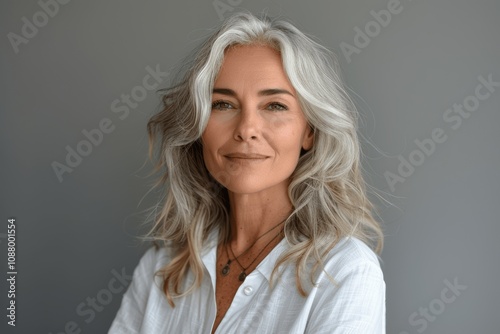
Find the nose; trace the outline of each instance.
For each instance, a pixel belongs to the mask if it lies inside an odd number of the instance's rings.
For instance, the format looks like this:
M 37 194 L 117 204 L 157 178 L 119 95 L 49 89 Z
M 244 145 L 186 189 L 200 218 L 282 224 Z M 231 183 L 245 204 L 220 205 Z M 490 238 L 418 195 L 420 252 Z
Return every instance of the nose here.
M 255 140 L 259 138 L 261 133 L 262 125 L 262 121 L 257 108 L 242 107 L 242 109 L 237 117 L 236 125 L 234 131 L 234 139 L 238 141 L 244 141 Z

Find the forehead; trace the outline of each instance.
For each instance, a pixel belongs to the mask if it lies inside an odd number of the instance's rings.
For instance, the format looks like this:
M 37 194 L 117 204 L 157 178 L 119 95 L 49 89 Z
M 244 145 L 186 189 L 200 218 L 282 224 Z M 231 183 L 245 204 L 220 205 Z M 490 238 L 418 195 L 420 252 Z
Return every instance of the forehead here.
M 272 86 L 294 90 L 283 67 L 280 52 L 269 46 L 253 44 L 251 45 L 234 45 L 225 50 L 223 63 L 215 82 L 216 86 L 224 85 L 239 86 L 257 85 L 261 88 L 268 88 Z

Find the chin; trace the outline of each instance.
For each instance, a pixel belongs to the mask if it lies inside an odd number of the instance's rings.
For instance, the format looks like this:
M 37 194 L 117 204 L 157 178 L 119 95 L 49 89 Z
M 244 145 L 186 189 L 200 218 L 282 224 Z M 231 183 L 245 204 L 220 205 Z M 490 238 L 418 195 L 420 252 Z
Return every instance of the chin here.
M 230 183 L 225 186 L 228 191 L 229 192 L 237 194 L 249 194 L 256 193 L 262 190 L 266 189 L 266 187 L 259 186 L 259 185 L 254 182 L 255 183 L 246 184 L 248 183 L 242 183 L 238 182 L 237 184 L 231 183 Z

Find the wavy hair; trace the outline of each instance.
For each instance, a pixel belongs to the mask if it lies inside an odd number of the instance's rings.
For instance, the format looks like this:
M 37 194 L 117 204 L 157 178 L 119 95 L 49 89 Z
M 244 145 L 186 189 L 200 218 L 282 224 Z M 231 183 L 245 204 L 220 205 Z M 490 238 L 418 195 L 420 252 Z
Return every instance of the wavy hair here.
M 228 193 L 206 169 L 203 159 L 201 137 L 210 116 L 213 85 L 223 62 L 225 49 L 234 45 L 262 44 L 272 47 L 280 53 L 284 69 L 297 94 L 303 112 L 314 132 L 314 145 L 309 151 L 302 151 L 288 189 L 288 195 L 294 208 L 284 224 L 284 234 L 290 248 L 278 259 L 272 277 L 279 273 L 279 267 L 289 264 L 294 265 L 298 292 L 304 296 L 308 293 L 304 287 L 307 271 L 312 284 L 316 270 L 322 268 L 326 256 L 342 237 L 352 236 L 364 241 L 377 253 L 382 252 L 383 234 L 380 224 L 372 216 L 373 205 L 368 199 L 360 165 L 361 150 L 357 135 L 358 113 L 343 85 L 337 60 L 331 52 L 300 31 L 289 22 L 264 16 L 260 19 L 247 11 L 230 16 L 197 50 L 192 61 L 185 63 L 187 70 L 162 94 L 162 110 L 149 119 L 147 126 L 150 147 L 149 154 L 160 176 L 155 185 L 164 191 L 152 217 L 153 225 L 145 237 L 158 246 L 170 246 L 173 252 L 172 261 L 156 273 L 163 278 L 163 290 L 170 304 L 175 307 L 174 299 L 189 294 L 199 287 L 203 277 L 202 248 L 209 234 L 215 229 L 219 229 L 219 241 L 227 240 L 230 234 Z M 191 285 L 184 285 L 189 270 L 195 276 Z

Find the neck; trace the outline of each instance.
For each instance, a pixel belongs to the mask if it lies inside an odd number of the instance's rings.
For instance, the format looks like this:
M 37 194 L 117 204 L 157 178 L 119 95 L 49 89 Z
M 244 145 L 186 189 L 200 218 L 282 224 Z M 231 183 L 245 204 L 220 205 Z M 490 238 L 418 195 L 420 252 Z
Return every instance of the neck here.
M 286 190 L 262 193 L 248 194 L 238 194 L 229 192 L 231 235 L 231 244 L 235 253 L 238 254 L 242 252 L 255 242 L 265 244 L 273 238 L 282 230 L 283 226 L 275 227 L 286 219 L 293 210 L 293 206 L 288 197 Z M 269 231 L 266 235 L 262 235 Z

